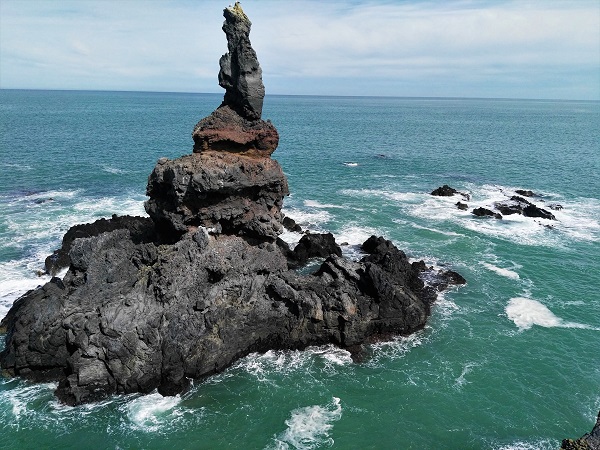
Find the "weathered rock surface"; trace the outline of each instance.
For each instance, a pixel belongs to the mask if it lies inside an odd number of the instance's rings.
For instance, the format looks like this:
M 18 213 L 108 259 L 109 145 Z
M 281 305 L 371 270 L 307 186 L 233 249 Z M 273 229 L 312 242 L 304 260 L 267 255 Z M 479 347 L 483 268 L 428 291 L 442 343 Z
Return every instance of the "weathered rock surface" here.
M 279 138 L 277 130 L 270 122 L 262 120 L 249 120 L 239 115 L 228 105 L 222 105 L 209 116 L 201 120 L 195 127 L 192 135 L 195 143 L 193 152 L 200 152 L 208 150 L 213 150 L 233 152 L 254 156 L 270 156 L 278 146 Z
M 73 240 L 70 252 L 70 269 L 60 284 L 54 281 L 18 299 L 2 325 L 8 330 L 5 349 L 0 356 L 0 363 L 5 374 L 36 380 L 59 380 L 58 397 L 69 405 L 97 400 L 112 393 L 149 392 L 157 388 L 164 394 L 180 393 L 192 378 L 202 378 L 222 370 L 249 352 L 288 348 L 297 349 L 312 345 L 332 343 L 347 348 L 358 345 L 370 337 L 386 333 L 407 334 L 421 328 L 429 315 L 431 296 L 424 288 L 419 269 L 411 265 L 404 254 L 383 238 L 372 238 L 362 247 L 369 255 L 358 263 L 331 254 L 314 275 L 301 275 L 288 269 L 285 256 L 273 242 L 252 245 L 236 235 L 208 235 L 203 228 L 187 233 L 173 245 L 133 240 L 129 229 L 121 228 L 92 237 Z
M 127 228 L 131 233 L 132 239 L 140 241 L 145 240 L 153 240 L 155 236 L 146 234 L 155 232 L 150 219 L 142 217 L 124 216 L 113 215 L 111 220 L 102 218 L 92 223 L 75 225 L 69 229 L 63 238 L 61 248 L 57 250 L 45 259 L 45 269 L 48 274 L 54 275 L 60 270 L 69 266 L 70 262 L 69 253 L 72 244 L 75 239 L 79 238 L 96 236 L 104 232 L 111 231 L 118 229 Z
M 262 79 L 262 72 L 255 52 L 251 45 L 249 38 L 251 23 L 237 1 L 234 6 L 224 9 L 225 21 L 222 28 L 228 39 L 228 52 L 220 58 L 219 83 L 226 91 L 222 105 L 209 116 L 201 120 L 195 127 L 192 134 L 194 142 L 194 153 L 209 150 L 217 150 L 241 153 L 258 156 L 269 156 L 276 149 L 279 139 L 277 131 L 271 123 L 261 119 L 265 91 Z
M 596 423 L 591 432 L 586 434 L 578 439 L 565 439 L 562 441 L 561 450 L 600 450 L 600 411 L 597 417 Z
M 145 204 L 146 210 L 157 226 L 162 235 L 180 236 L 191 228 L 201 226 L 212 228 L 217 232 L 242 235 L 247 237 L 274 241 L 282 229 L 282 218 L 281 209 L 284 196 L 289 194 L 287 181 L 277 161 L 267 158 L 256 158 L 225 152 L 210 152 L 187 155 L 174 160 L 161 159 L 149 177 L 147 194 L 150 198 Z
M 502 215 L 486 208 L 480 207 L 479 207 L 472 210 L 472 214 L 479 217 L 493 217 L 497 219 L 502 219 Z
M 535 197 L 539 196 L 539 195 L 530 190 L 526 190 L 518 189 L 514 191 L 519 195 L 526 197 Z
M 555 220 L 555 216 L 548 211 L 537 206 L 525 198 L 516 195 L 507 200 L 495 203 L 494 207 L 504 215 L 521 214 L 527 217 L 534 217 Z
M 440 187 L 439 187 L 430 193 L 430 195 L 437 196 L 452 196 L 456 194 L 462 195 L 466 200 L 469 200 L 470 198 L 469 194 L 464 193 L 460 192 L 453 188 L 448 185 L 444 185 Z

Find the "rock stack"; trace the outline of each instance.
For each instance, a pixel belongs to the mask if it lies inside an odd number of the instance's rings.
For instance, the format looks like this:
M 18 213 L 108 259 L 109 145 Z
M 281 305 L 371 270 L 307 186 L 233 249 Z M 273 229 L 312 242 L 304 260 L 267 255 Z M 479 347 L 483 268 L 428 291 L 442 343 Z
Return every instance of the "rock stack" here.
M 146 209 L 150 218 L 114 218 L 70 230 L 50 263 L 52 270 L 65 263 L 70 268 L 62 280 L 57 278 L 18 299 L 0 325 L 0 332 L 6 332 L 6 348 L 0 355 L 0 365 L 5 376 L 19 376 L 36 381 L 58 381 L 57 398 L 70 405 L 98 400 L 110 394 L 158 391 L 167 396 L 183 391 L 192 379 L 201 379 L 220 371 L 248 353 L 279 349 L 300 349 L 310 345 L 334 344 L 359 354 L 361 344 L 396 334 L 409 334 L 423 327 L 438 290 L 465 281 L 451 271 L 428 277 L 437 281 L 426 287 L 420 273 L 428 270 L 423 263 L 410 263 L 405 254 L 384 238 L 372 237 L 361 247 L 366 255 L 360 262 L 344 258 L 332 235 L 304 237 L 298 249 L 292 251 L 277 236 L 281 229 L 283 197 L 288 194 L 287 182 L 278 163 L 269 157 L 279 141 L 275 127 L 260 119 L 264 92 L 259 64 L 248 38 L 250 23 L 238 4 L 224 11 L 229 53 L 221 58 L 220 84 L 227 90 L 222 105 L 193 129 L 194 153 L 174 160 L 160 159 L 148 180 Z M 306 275 L 293 269 L 314 256 L 324 261 L 315 273 Z
M 220 58 L 219 83 L 226 91 L 222 104 L 209 116 L 201 120 L 193 129 L 194 153 L 172 161 L 161 159 L 150 176 L 147 191 L 146 211 L 165 235 L 171 234 L 175 239 L 194 227 L 210 227 L 215 233 L 236 234 L 255 239 L 274 241 L 282 228 L 281 210 L 283 199 L 289 193 L 286 179 L 279 164 L 270 157 L 280 141 L 277 131 L 271 123 L 261 119 L 265 91 L 262 80 L 262 72 L 255 52 L 250 43 L 249 36 L 251 23 L 238 3 L 224 10 L 225 21 L 223 27 L 228 43 L 228 52 Z

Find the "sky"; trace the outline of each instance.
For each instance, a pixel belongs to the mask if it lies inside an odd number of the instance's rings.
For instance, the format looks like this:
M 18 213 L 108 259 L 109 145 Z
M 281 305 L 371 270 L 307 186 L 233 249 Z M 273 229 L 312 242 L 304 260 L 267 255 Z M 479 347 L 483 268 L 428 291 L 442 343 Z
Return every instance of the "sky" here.
M 600 100 L 600 0 L 457 0 L 423 1 L 360 0 L 344 1 L 282 0 L 244 0 L 241 4 L 252 22 L 250 38 L 261 65 L 267 94 L 432 97 L 512 98 Z M 191 0 L 0 0 L 0 89 L 77 89 L 223 93 L 217 82 L 219 57 L 227 51 L 222 11 L 231 1 Z

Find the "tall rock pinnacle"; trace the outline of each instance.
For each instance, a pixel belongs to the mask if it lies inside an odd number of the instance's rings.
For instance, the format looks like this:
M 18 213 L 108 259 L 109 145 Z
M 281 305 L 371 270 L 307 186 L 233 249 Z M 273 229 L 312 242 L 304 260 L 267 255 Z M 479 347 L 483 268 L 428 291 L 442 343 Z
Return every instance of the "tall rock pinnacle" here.
M 252 47 L 249 38 L 251 23 L 237 1 L 234 6 L 224 9 L 225 21 L 222 28 L 226 34 L 228 43 L 228 52 L 220 58 L 219 84 L 226 90 L 223 105 L 228 105 L 244 118 L 254 120 L 261 118 L 263 102 L 265 91 L 262 79 L 262 71 L 259 64 L 256 53 Z
M 255 52 L 251 45 L 249 38 L 251 23 L 237 1 L 234 6 L 226 8 L 223 13 L 225 20 L 222 28 L 228 39 L 228 52 L 220 58 L 219 84 L 226 90 L 222 104 L 209 116 L 201 120 L 196 126 L 192 134 L 195 143 L 193 151 L 197 153 L 209 150 L 214 150 L 268 157 L 277 148 L 279 137 L 277 131 L 271 123 L 261 120 L 263 102 L 265 91 L 262 79 L 262 72 Z

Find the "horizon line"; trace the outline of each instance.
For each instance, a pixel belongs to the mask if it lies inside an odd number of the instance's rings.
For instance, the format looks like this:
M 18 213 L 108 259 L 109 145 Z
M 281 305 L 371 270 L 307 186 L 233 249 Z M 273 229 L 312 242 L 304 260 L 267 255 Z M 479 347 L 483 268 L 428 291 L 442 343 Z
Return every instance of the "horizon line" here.
M 579 102 L 600 103 L 600 100 L 580 99 L 542 98 L 495 97 L 434 96 L 413 96 L 391 95 L 341 95 L 319 94 L 265 94 L 265 97 L 298 97 L 321 98 L 345 98 L 366 99 L 370 98 L 387 99 L 455 100 L 470 100 L 523 101 L 566 102 Z M 0 88 L 0 91 L 34 91 L 57 92 L 91 92 L 122 93 L 167 94 L 198 95 L 215 95 L 220 96 L 225 93 L 213 92 L 164 91 L 160 91 L 117 89 L 70 89 L 62 88 L 58 89 L 38 88 Z

